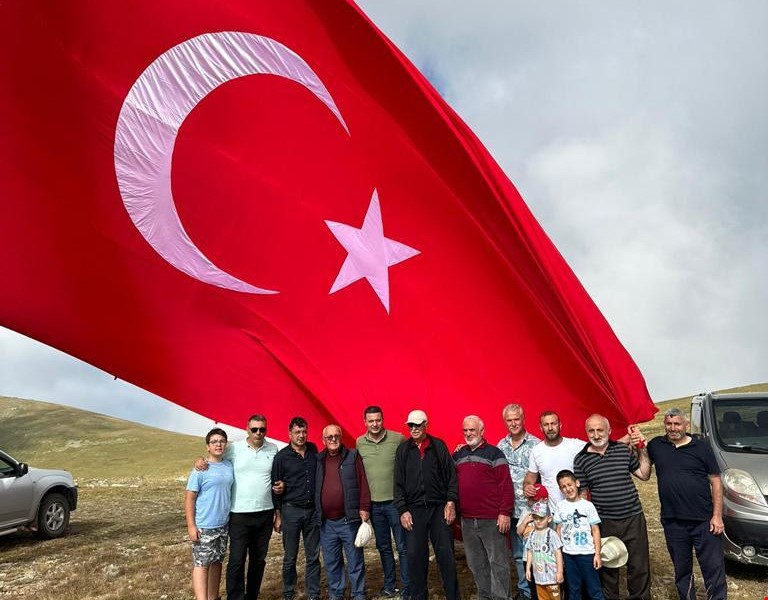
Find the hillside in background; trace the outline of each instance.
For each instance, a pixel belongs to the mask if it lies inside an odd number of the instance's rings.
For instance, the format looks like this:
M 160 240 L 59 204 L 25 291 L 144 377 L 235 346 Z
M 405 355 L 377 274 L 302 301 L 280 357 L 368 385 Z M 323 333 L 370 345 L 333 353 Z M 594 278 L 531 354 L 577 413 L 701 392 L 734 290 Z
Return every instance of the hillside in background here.
M 15 458 L 39 467 L 67 469 L 80 481 L 95 479 L 127 479 L 140 478 L 160 480 L 187 476 L 191 465 L 191 458 L 205 453 L 205 445 L 200 438 L 174 433 L 79 409 L 38 401 L 0 397 L 0 448 Z
M 0 448 L 19 459 L 39 467 L 62 468 L 72 471 L 78 479 L 131 478 L 165 479 L 186 476 L 190 467 L 190 458 L 204 453 L 205 447 L 200 438 L 170 432 L 120 419 L 74 408 L 39 401 L 0 397 Z M 661 433 L 663 411 L 674 406 L 688 410 L 690 400 L 689 396 L 658 403 L 659 411 L 653 422 L 643 427 L 648 437 Z M 725 392 L 745 392 L 768 391 L 768 382 L 721 390 Z M 528 428 L 536 432 L 535 422 L 528 414 Z M 568 436 L 582 433 L 569 425 Z

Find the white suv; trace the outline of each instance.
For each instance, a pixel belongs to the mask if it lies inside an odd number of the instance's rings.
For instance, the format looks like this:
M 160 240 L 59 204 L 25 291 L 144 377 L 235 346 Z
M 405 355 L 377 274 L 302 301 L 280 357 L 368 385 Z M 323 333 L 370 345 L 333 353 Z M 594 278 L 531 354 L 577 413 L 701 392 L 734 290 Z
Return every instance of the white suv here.
M 39 537 L 47 539 L 61 536 L 66 530 L 69 524 L 70 512 L 77 508 L 78 490 L 71 475 L 68 471 L 31 468 L 25 463 L 18 461 L 0 450 L 0 535 L 8 534 L 24 528 L 29 528 Z

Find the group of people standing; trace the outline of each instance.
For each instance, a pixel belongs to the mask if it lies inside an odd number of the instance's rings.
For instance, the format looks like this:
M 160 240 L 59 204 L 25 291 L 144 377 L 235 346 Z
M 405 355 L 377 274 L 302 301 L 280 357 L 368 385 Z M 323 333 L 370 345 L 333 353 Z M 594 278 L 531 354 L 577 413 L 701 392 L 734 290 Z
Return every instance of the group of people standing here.
M 188 481 L 185 503 L 189 536 L 193 544 L 193 587 L 198 600 L 217 600 L 228 535 L 227 599 L 258 599 L 272 530 L 283 535 L 283 600 L 293 600 L 297 594 L 297 556 L 302 539 L 305 557 L 305 590 L 308 600 L 321 598 L 321 550 L 330 600 L 340 600 L 349 586 L 353 600 L 366 599 L 365 568 L 362 549 L 354 541 L 362 523 L 371 523 L 383 571 L 383 586 L 376 596 L 421 600 L 428 598 L 429 544 L 433 550 L 447 600 L 461 599 L 454 555 L 454 527 L 460 527 L 465 555 L 481 600 L 559 598 L 564 580 L 563 598 L 619 599 L 619 570 L 601 564 L 601 541 L 608 536 L 626 548 L 628 599 L 651 599 L 647 526 L 633 477 L 646 481 L 656 465 L 664 529 L 680 599 L 694 599 L 691 550 L 695 547 L 709 597 L 715 600 L 727 598 L 719 535 L 722 531 L 722 485 L 710 446 L 686 434 L 686 416 L 674 408 L 664 415 L 665 434 L 648 443 L 636 425 L 619 441 L 612 441 L 609 420 L 594 414 L 584 423 L 587 442 L 562 436 L 559 416 L 551 410 L 540 414 L 541 440 L 526 430 L 524 410 L 520 404 L 508 404 L 501 413 L 509 433 L 494 446 L 485 439 L 483 419 L 473 414 L 462 419 L 463 443 L 451 453 L 443 440 L 428 434 L 429 420 L 423 410 L 411 410 L 406 421 L 410 437 L 385 428 L 382 408 L 370 405 L 364 412 L 365 433 L 358 438 L 354 449 L 345 447 L 341 428 L 333 423 L 322 429 L 323 451 L 307 440 L 308 424 L 299 416 L 289 423 L 289 444 L 280 450 L 266 439 L 267 419 L 261 414 L 249 418 L 246 439 L 229 445 L 225 431 L 213 428 L 206 438 L 208 457 L 197 461 Z M 512 570 L 516 571 L 517 589 L 513 586 Z

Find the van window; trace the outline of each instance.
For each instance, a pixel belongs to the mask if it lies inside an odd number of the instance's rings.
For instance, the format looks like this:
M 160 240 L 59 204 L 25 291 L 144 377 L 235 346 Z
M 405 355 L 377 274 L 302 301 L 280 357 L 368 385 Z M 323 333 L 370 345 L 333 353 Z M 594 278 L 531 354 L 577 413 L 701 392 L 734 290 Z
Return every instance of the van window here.
M 736 399 L 714 402 L 715 426 L 717 430 L 717 436 L 721 443 L 728 445 L 738 444 L 747 445 L 758 445 L 763 446 L 768 445 L 768 398 L 760 399 Z

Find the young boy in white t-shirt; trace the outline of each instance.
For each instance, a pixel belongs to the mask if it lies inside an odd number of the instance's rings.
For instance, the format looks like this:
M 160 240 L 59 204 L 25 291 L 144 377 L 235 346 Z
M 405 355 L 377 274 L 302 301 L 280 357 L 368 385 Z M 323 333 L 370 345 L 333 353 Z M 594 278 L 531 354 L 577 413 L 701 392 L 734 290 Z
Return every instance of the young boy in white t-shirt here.
M 579 482 L 571 470 L 562 470 L 557 475 L 557 483 L 565 498 L 557 503 L 553 520 L 563 543 L 563 555 L 565 571 L 565 579 L 569 597 L 576 599 L 582 598 L 582 589 L 586 590 L 588 598 L 592 600 L 604 600 L 598 570 L 601 566 L 600 550 L 601 542 L 599 526 L 600 520 L 594 505 L 589 501 L 579 496 Z

